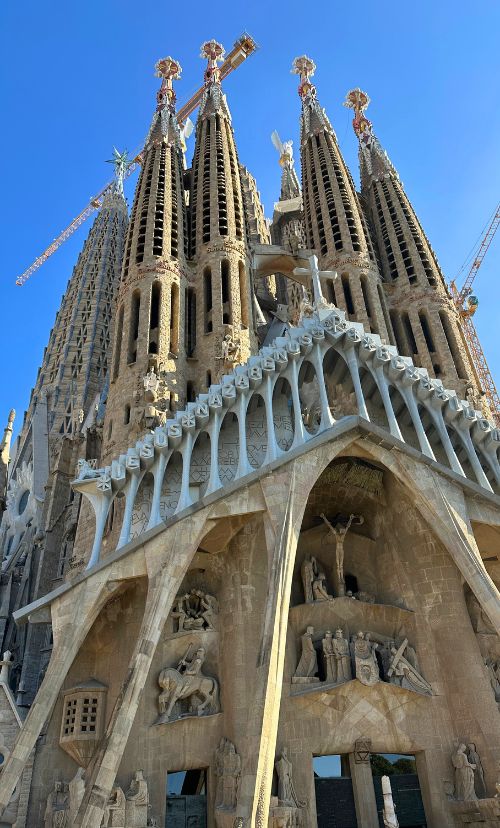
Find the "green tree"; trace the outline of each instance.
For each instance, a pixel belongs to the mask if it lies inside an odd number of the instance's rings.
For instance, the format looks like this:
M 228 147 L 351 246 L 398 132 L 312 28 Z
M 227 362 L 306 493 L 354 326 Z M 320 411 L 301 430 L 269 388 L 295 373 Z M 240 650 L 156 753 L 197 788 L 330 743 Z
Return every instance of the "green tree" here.
M 393 775 L 395 772 L 394 767 L 390 761 L 382 755 L 378 754 L 371 754 L 370 759 L 372 771 L 372 775 L 374 776 Z

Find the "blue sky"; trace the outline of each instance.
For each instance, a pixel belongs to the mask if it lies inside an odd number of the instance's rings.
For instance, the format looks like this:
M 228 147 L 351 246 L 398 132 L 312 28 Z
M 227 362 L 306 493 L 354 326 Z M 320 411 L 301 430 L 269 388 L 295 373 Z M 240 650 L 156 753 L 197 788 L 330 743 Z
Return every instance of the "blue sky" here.
M 180 104 L 202 83 L 203 63 L 198 56 L 201 42 L 214 36 L 228 48 L 245 28 L 259 42 L 260 50 L 225 82 L 240 158 L 256 176 L 268 216 L 278 195 L 280 171 L 269 135 L 276 128 L 283 139 L 293 138 L 297 156 L 299 101 L 290 67 L 294 56 L 306 52 L 316 61 L 318 95 L 335 128 L 343 153 L 357 181 L 357 150 L 349 112 L 341 105 L 347 90 L 359 85 L 373 98 L 368 114 L 401 177 L 448 278 L 455 277 L 500 199 L 499 136 L 500 132 L 498 39 L 500 12 L 497 0 L 483 0 L 474 6 L 449 1 L 406 3 L 385 0 L 352 2 L 238 2 L 180 3 L 91 0 L 85 2 L 2 3 L 0 40 L 2 128 L 0 135 L 2 168 L 0 289 L 2 369 L 0 388 L 0 428 L 12 406 L 17 409 L 19 426 L 60 299 L 90 225 L 85 225 L 20 289 L 14 280 L 70 221 L 109 178 L 112 145 L 133 150 L 144 140 L 155 104 L 154 62 L 169 53 L 181 62 L 184 72 L 176 87 Z M 498 274 L 500 270 L 500 232 L 481 268 L 476 287 L 480 302 L 475 322 L 493 374 L 500 385 Z M 135 179 L 127 187 L 130 202 Z

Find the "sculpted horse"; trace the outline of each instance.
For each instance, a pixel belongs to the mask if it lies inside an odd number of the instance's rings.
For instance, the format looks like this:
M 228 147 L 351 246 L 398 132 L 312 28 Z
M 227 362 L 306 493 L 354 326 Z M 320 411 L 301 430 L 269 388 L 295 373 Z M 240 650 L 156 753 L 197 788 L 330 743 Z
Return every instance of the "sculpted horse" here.
M 164 718 L 168 720 L 177 701 L 197 695 L 203 700 L 197 709 L 197 715 L 202 715 L 205 709 L 209 706 L 213 712 L 218 712 L 219 689 L 217 681 L 213 678 L 199 674 L 195 676 L 182 675 L 177 669 L 170 667 L 162 670 L 157 681 L 163 692 L 160 695 L 158 700 L 160 713 Z

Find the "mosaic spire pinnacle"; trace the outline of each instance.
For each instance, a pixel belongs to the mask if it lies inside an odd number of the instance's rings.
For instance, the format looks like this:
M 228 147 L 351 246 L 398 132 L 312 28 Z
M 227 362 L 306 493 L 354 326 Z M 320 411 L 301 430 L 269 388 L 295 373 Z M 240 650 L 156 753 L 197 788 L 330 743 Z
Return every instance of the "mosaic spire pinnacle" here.
M 178 80 L 181 76 L 182 68 L 179 62 L 169 56 L 157 61 L 155 65 L 155 76 L 163 79 L 160 88 L 157 93 L 157 110 L 159 111 L 167 106 L 174 112 L 176 100 L 176 94 L 173 85 L 173 80 Z
M 220 83 L 221 79 L 220 74 L 220 70 L 218 63 L 222 63 L 225 53 L 223 45 L 213 39 L 202 44 L 200 52 L 200 57 L 207 60 L 208 64 L 204 76 L 205 85 L 209 86 L 216 83 Z
M 126 173 L 132 162 L 128 158 L 128 150 L 121 152 L 114 147 L 113 148 L 113 158 L 108 160 L 107 163 L 113 164 L 115 177 L 113 189 L 113 192 L 124 196 L 123 181 Z

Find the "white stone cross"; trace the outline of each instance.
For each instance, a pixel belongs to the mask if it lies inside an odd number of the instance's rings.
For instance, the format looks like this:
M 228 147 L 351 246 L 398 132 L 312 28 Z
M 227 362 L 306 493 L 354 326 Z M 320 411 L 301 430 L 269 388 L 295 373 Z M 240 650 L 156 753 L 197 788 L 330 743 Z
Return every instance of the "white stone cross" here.
M 327 304 L 322 292 L 321 281 L 320 282 L 321 277 L 328 277 L 334 280 L 338 278 L 338 275 L 336 271 L 320 271 L 318 265 L 318 259 L 315 254 L 308 257 L 308 268 L 295 268 L 292 273 L 297 276 L 312 276 L 314 300 L 318 308 L 326 304 Z

